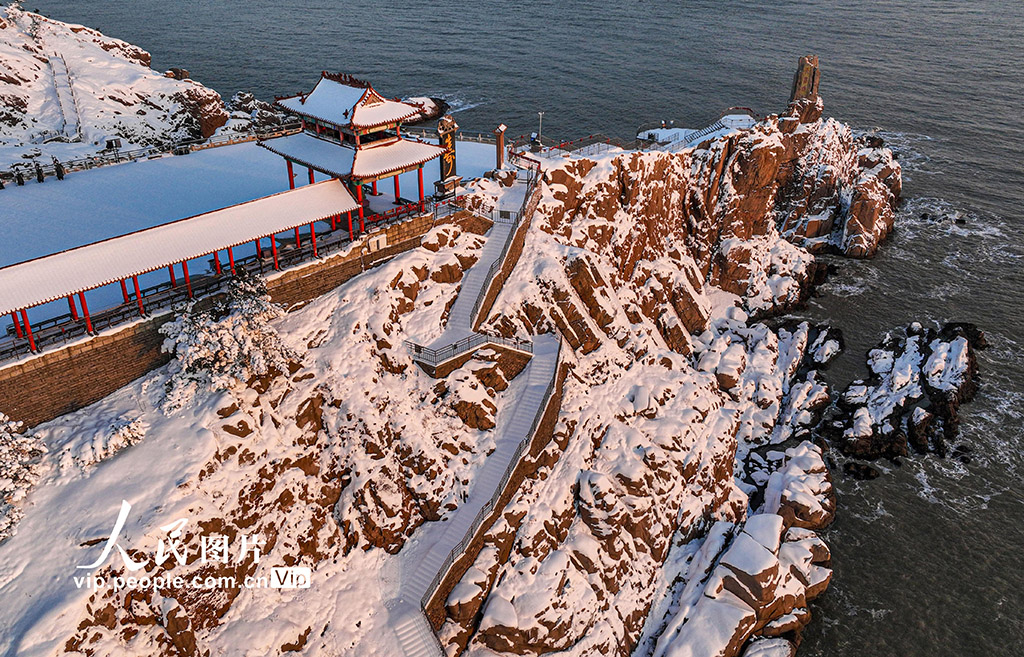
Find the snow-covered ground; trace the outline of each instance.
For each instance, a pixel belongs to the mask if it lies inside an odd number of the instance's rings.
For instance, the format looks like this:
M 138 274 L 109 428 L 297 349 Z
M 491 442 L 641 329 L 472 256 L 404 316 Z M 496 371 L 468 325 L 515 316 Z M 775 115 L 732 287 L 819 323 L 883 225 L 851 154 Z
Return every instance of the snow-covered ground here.
M 388 627 L 379 578 L 397 570 L 397 550 L 418 524 L 455 510 L 471 489 L 477 472 L 494 444 L 494 431 L 469 428 L 454 409 L 460 400 L 486 396 L 501 414 L 519 384 L 495 392 L 477 380 L 478 360 L 452 373 L 453 389 L 442 391 L 408 359 L 401 342 L 412 333 L 441 328 L 446 307 L 460 286 L 442 276 L 477 258 L 482 239 L 453 225 L 437 226 L 426 240 L 430 246 L 405 253 L 272 324 L 300 357 L 293 372 L 216 392 L 201 392 L 190 406 L 170 412 L 164 402 L 168 370 L 161 369 L 87 408 L 34 429 L 47 445 L 38 484 L 24 503 L 25 516 L 14 537 L 0 545 L 0 655 L 48 655 L 71 639 L 101 654 L 159 654 L 167 636 L 186 641 L 189 635 L 223 655 L 275 654 L 282 646 L 302 641 L 307 655 L 397 655 L 400 649 Z M 177 519 L 188 519 L 184 541 L 194 556 L 202 534 L 232 535 L 231 565 L 217 574 L 269 576 L 271 567 L 298 565 L 314 570 L 310 589 L 241 589 L 236 599 L 219 592 L 162 591 L 127 599 L 125 591 L 79 589 L 73 577 L 87 575 L 155 576 L 154 570 L 126 571 L 116 548 L 103 568 L 77 568 L 98 558 L 124 499 L 133 505 L 117 541 L 137 560 L 149 556 Z M 240 535 L 261 534 L 267 541 L 259 565 L 234 566 Z M 211 572 L 193 560 L 172 570 L 189 577 Z M 139 632 L 105 631 L 110 612 Z M 164 630 L 188 613 L 192 626 Z
M 0 168 L 36 156 L 47 164 L 52 155 L 64 160 L 91 155 L 104 148 L 106 137 L 122 136 L 125 149 L 192 138 L 208 134 L 228 118 L 219 94 L 191 80 L 175 80 L 149 68 L 150 54 L 140 48 L 80 25 L 68 24 L 8 7 L 0 12 L 0 104 Z

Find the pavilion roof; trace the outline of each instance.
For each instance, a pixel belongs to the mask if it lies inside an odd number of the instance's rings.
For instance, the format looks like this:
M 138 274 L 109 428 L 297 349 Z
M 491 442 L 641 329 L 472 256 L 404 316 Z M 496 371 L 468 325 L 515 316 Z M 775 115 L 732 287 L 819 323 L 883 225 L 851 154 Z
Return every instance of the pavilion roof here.
M 299 164 L 338 178 L 370 179 L 406 170 L 424 163 L 441 155 L 445 149 L 432 144 L 398 137 L 372 142 L 357 149 L 350 146 L 318 138 L 306 133 L 300 133 L 258 143 L 265 148 Z
M 341 182 L 332 180 L 306 186 L 232 206 L 0 268 L 0 315 L 42 304 L 194 258 L 357 209 L 357 204 Z
M 368 129 L 397 123 L 415 116 L 420 112 L 419 108 L 403 102 L 385 99 L 367 83 L 345 75 L 332 75 L 324 72 L 314 89 L 308 94 L 278 99 L 275 104 L 291 112 L 335 125 L 357 129 Z

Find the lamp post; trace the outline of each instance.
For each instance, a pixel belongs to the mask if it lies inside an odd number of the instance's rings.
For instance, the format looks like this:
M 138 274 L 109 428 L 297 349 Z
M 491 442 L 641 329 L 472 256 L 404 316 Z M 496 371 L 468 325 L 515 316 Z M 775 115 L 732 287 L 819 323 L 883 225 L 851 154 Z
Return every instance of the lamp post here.
M 542 138 L 542 127 L 544 111 L 538 111 L 539 119 L 538 138 L 538 142 L 541 142 Z

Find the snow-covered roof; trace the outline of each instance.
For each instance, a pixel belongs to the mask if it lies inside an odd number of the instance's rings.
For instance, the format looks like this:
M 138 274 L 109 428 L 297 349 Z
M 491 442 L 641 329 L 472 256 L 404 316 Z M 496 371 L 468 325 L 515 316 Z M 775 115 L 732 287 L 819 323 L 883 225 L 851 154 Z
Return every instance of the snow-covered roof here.
M 260 146 L 297 163 L 338 178 L 347 178 L 351 175 L 355 152 L 354 148 L 314 137 L 305 132 L 259 142 Z
M 41 304 L 224 249 L 357 209 L 357 204 L 341 182 L 332 180 L 298 188 L 270 196 L 12 265 L 0 269 L 0 315 Z
M 347 126 L 359 129 L 372 128 L 399 122 L 418 115 L 420 109 L 410 104 L 386 99 L 368 85 L 340 77 L 333 79 L 325 74 L 309 94 L 279 99 L 276 104 L 289 111 L 340 126 Z
M 423 142 L 397 138 L 392 140 L 374 142 L 358 150 L 355 159 L 352 175 L 358 179 L 369 178 L 399 171 L 421 164 L 440 156 L 444 152 L 444 148 Z
M 261 146 L 297 163 L 340 178 L 368 179 L 408 169 L 420 165 L 441 155 L 445 150 L 437 145 L 397 137 L 367 144 L 358 149 L 315 137 L 306 133 L 301 133 L 260 142 Z

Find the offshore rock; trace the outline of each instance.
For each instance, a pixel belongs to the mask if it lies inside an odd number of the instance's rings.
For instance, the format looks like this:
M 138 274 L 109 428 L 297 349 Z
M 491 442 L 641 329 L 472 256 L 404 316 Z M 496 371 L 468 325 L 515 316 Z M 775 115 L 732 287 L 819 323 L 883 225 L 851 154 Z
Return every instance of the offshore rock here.
M 839 416 L 827 426 L 832 438 L 844 453 L 859 458 L 897 457 L 906 455 L 911 447 L 919 453 L 932 452 L 945 456 L 947 442 L 956 436 L 959 422 L 958 413 L 960 405 L 971 400 L 976 392 L 979 378 L 975 350 L 987 347 L 984 334 L 973 324 L 947 323 L 939 331 L 913 323 L 899 331 L 889 332 L 867 356 L 870 378 L 852 382 L 841 395 L 838 402 Z

